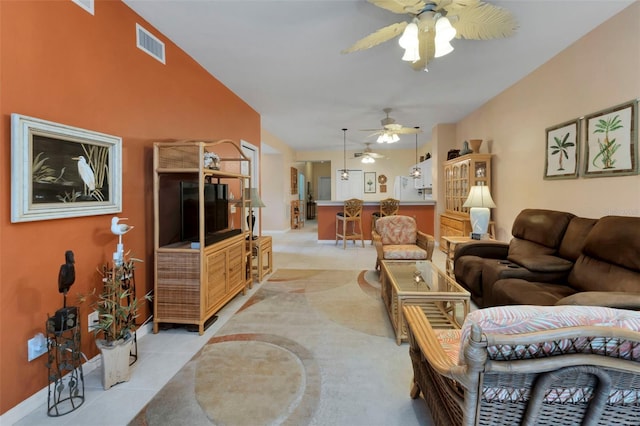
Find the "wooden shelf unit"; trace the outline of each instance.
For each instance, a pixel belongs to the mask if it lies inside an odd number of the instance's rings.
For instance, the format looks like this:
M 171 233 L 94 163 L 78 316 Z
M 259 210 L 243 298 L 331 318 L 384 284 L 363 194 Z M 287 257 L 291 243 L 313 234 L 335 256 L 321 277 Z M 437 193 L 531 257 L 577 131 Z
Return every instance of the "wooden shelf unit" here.
M 302 207 L 303 204 L 298 200 L 291 200 L 291 210 L 290 214 L 291 220 L 291 226 L 290 224 L 291 229 L 298 229 L 304 227 L 304 215 Z
M 244 293 L 252 281 L 250 265 L 246 252 L 251 253 L 252 243 L 250 231 L 242 218 L 245 208 L 250 208 L 250 200 L 244 197 L 245 189 L 251 187 L 251 174 L 242 174 L 242 170 L 251 171 L 250 159 L 244 156 L 237 143 L 228 139 L 214 141 L 156 142 L 154 146 L 154 322 L 153 332 L 158 333 L 160 323 L 196 325 L 201 335 L 217 311 L 240 292 Z M 230 193 L 237 193 L 239 197 L 228 201 L 243 207 L 231 223 L 240 223 L 239 232 L 206 246 L 204 219 L 204 182 L 229 183 Z M 200 190 L 199 203 L 199 242 L 180 241 L 180 204 L 179 183 L 185 180 L 197 181 Z M 214 152 L 220 156 L 220 170 L 206 169 L 203 165 L 204 152 Z
M 464 237 L 469 236 L 471 229 L 469 217 L 469 208 L 463 207 L 469 193 L 471 186 L 484 185 L 491 189 L 491 154 L 467 154 L 451 160 L 444 162 L 444 191 L 445 213 L 440 215 L 440 249 L 443 250 L 447 243 L 442 238 L 448 236 Z

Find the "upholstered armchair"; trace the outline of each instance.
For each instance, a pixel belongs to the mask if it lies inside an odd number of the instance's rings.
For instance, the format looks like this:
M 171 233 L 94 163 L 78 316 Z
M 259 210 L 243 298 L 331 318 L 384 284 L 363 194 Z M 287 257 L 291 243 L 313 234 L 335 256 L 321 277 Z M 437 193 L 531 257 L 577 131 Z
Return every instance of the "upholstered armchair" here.
M 414 385 L 410 394 L 413 399 L 422 394 L 437 425 L 585 425 L 640 424 L 640 312 L 602 307 L 521 305 L 481 309 L 470 313 L 460 330 L 433 330 L 420 306 L 404 306 L 403 311 L 407 322 L 410 346 L 409 351 L 414 371 Z
M 376 220 L 375 229 L 372 230 L 372 239 L 377 252 L 376 269 L 380 269 L 380 261 L 384 259 L 389 260 L 431 260 L 435 244 L 435 240 L 432 236 L 418 230 L 416 222 L 413 217 L 400 215 L 382 217 Z

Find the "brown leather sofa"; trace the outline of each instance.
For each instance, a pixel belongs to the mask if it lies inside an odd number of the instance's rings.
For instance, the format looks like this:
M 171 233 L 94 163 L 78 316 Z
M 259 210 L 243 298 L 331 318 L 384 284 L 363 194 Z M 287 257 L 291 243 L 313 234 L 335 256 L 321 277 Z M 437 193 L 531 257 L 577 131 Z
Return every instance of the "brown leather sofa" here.
M 569 213 L 551 210 L 525 209 L 516 217 L 512 230 L 513 239 L 508 243 L 489 241 L 472 242 L 458 246 L 454 256 L 454 272 L 457 282 L 470 291 L 472 299 L 480 308 L 494 306 L 520 304 L 544 305 L 565 304 L 597 305 L 624 308 L 640 308 L 640 217 L 606 216 L 600 219 L 581 218 Z

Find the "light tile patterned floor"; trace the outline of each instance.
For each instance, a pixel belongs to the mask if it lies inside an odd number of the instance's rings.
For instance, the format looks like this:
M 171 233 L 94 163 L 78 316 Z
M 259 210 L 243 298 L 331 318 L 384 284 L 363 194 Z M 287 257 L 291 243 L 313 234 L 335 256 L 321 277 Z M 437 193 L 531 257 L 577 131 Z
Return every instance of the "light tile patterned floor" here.
M 140 358 L 134 365 L 130 381 L 118 385 L 107 391 L 103 391 L 100 380 L 99 358 L 92 359 L 85 371 L 94 367 L 93 371 L 85 375 L 85 402 L 80 408 L 73 412 L 57 418 L 47 417 L 46 393 L 45 391 L 42 405 L 14 424 L 21 426 L 42 425 L 126 425 L 139 411 L 164 385 L 220 328 L 242 305 L 246 301 L 248 296 L 238 295 L 218 313 L 219 318 L 202 336 L 182 329 L 165 330 L 155 334 L 142 332 L 138 341 Z M 363 247 L 349 243 L 344 250 L 341 244 L 335 245 L 333 241 L 317 241 L 317 221 L 307 221 L 303 228 L 281 233 L 264 233 L 273 237 L 273 252 L 274 270 L 278 268 L 318 268 L 356 270 L 374 269 L 376 254 L 375 249 L 367 241 Z M 436 248 L 433 258 L 435 264 L 444 271 L 445 255 Z M 260 286 L 255 284 L 248 294 L 253 294 Z M 356 387 L 353 392 L 360 392 Z

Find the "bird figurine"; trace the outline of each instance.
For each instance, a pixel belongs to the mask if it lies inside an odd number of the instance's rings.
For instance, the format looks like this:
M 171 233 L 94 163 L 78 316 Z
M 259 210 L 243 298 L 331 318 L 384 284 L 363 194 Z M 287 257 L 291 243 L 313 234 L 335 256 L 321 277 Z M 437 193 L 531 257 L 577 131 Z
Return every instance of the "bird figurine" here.
M 67 250 L 65 253 L 65 263 L 60 266 L 59 274 L 58 279 L 58 284 L 59 292 L 64 294 L 64 307 L 66 307 L 66 296 L 69 289 L 75 281 L 75 270 L 74 263 L 75 263 L 73 251 Z
M 94 173 L 84 157 L 82 156 L 78 156 L 71 159 L 78 161 L 78 171 L 80 176 L 84 183 L 85 187 L 89 189 L 89 192 L 93 192 L 95 189 L 95 177 Z
M 116 235 L 122 236 L 123 235 L 128 232 L 134 228 L 134 226 L 126 224 L 120 223 L 118 222 L 121 220 L 129 220 L 126 218 L 120 218 L 116 216 L 114 216 L 111 221 L 111 231 Z

